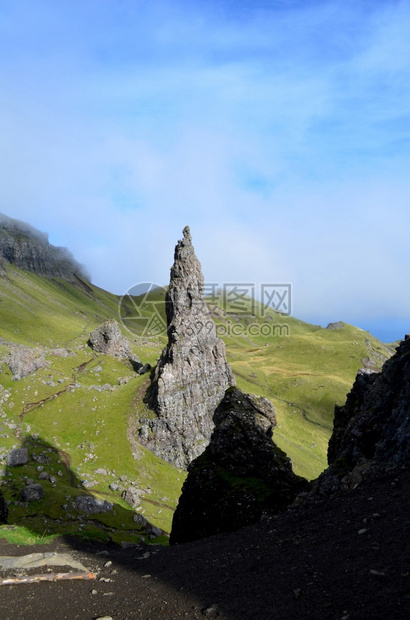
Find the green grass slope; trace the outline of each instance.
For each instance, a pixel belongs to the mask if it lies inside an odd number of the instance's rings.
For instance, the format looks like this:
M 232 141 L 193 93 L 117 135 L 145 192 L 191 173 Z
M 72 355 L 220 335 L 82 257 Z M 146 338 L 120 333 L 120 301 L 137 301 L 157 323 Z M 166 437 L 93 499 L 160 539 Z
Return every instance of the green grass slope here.
M 2 490 L 10 505 L 10 525 L 1 527 L 3 534 L 18 540 L 40 541 L 55 533 L 73 532 L 120 541 L 135 541 L 148 533 L 133 518 L 140 513 L 152 525 L 169 533 L 173 514 L 186 473 L 163 462 L 136 442 L 135 430 L 144 406 L 143 399 L 149 380 L 148 375 L 136 376 L 128 362 L 93 352 L 87 344 L 90 331 L 108 318 L 121 318 L 131 332 L 123 331 L 129 337 L 133 350 L 143 361 L 154 365 L 166 340 L 162 327 L 165 320 L 163 288 L 139 298 L 123 300 L 86 282 L 71 284 L 61 279 L 50 279 L 9 267 L 0 280 L 0 444 L 0 460 L 2 464 Z M 219 306 L 210 306 L 219 333 L 226 343 L 228 359 L 241 389 L 268 397 L 275 404 L 278 422 L 273 438 L 292 459 L 296 473 L 312 479 L 326 467 L 326 449 L 332 426 L 334 404 L 343 402 L 358 369 L 364 365 L 378 368 L 393 351 L 367 333 L 348 324 L 337 330 L 328 330 L 265 310 L 256 304 L 253 316 L 226 315 Z M 32 459 L 23 467 L 6 467 L 5 457 L 10 448 L 22 445 L 46 461 L 44 468 L 54 479 L 41 481 L 46 498 L 27 506 L 20 502 L 20 490 L 28 478 L 38 482 L 39 462 Z M 26 345 L 43 356 L 47 364 L 26 378 L 14 381 L 7 364 L 7 356 L 12 345 Z M 110 513 L 85 516 L 74 507 L 78 495 L 89 495 L 112 502 L 115 508 Z M 134 510 L 122 499 L 121 492 L 132 484 L 141 491 L 141 505 Z
M 3 462 L 3 492 L 10 505 L 9 521 L 13 528 L 29 523 L 32 536 L 42 538 L 50 532 L 98 532 L 117 540 L 139 540 L 145 533 L 133 519 L 136 512 L 142 514 L 151 524 L 168 532 L 185 474 L 163 462 L 133 440 L 133 425 L 148 377 L 136 375 L 128 362 L 93 352 L 87 344 L 90 331 L 106 319 L 118 317 L 119 298 L 85 282 L 72 285 L 63 280 L 51 280 L 9 266 L 6 277 L 0 278 L 0 364 L 0 458 Z M 56 484 L 42 480 L 46 499 L 27 506 L 21 506 L 19 492 L 27 479 L 38 481 L 37 463 L 31 460 L 24 467 L 5 467 L 5 457 L 10 448 L 27 445 L 52 454 L 46 468 L 48 473 L 56 477 Z M 25 345 L 35 350 L 45 358 L 47 366 L 18 381 L 14 381 L 6 362 L 11 344 Z M 93 515 L 91 521 L 71 506 L 78 495 L 89 495 L 112 502 L 115 506 L 114 513 Z M 163 345 L 162 341 L 137 338 L 130 338 L 134 352 L 145 362 L 154 364 Z M 143 492 L 141 505 L 135 512 L 121 499 L 121 492 L 132 483 Z M 108 486 L 114 482 L 119 488 L 113 492 Z M 94 474 L 97 469 L 104 469 L 107 474 Z

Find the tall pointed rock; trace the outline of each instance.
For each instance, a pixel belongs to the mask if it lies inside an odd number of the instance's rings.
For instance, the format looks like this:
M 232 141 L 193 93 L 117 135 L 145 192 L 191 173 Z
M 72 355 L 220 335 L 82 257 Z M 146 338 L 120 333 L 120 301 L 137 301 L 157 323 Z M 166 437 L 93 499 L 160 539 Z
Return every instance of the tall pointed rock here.
M 202 453 L 208 444 L 214 427 L 213 418 L 214 410 L 221 401 L 227 388 L 235 384 L 234 376 L 226 360 L 224 343 L 217 337 L 215 324 L 204 301 L 204 282 L 200 263 L 196 257 L 189 228 L 183 229 L 183 239 L 179 241 L 175 249 L 174 263 L 171 269 L 170 285 L 166 297 L 166 306 L 168 342 L 162 353 L 152 379 L 149 397 L 150 406 L 155 411 L 156 417 L 140 419 L 139 440 L 157 455 L 176 466 L 186 468 L 191 461 Z

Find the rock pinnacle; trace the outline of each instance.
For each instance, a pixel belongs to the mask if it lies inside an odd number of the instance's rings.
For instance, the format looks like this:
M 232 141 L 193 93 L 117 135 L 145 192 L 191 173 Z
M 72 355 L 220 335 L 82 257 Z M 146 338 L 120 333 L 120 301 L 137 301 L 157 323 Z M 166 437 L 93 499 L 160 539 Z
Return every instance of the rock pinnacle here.
M 151 381 L 149 400 L 151 408 L 155 411 L 155 418 L 140 418 L 139 438 L 140 442 L 166 461 L 181 468 L 186 468 L 192 460 L 201 454 L 207 446 L 214 427 L 213 412 L 222 399 L 227 388 L 235 384 L 232 371 L 226 360 L 224 343 L 217 337 L 215 324 L 204 300 L 204 281 L 200 263 L 195 254 L 189 227 L 183 229 L 183 238 L 176 245 L 173 265 L 171 269 L 170 282 L 166 297 L 166 307 L 168 342 L 162 353 Z

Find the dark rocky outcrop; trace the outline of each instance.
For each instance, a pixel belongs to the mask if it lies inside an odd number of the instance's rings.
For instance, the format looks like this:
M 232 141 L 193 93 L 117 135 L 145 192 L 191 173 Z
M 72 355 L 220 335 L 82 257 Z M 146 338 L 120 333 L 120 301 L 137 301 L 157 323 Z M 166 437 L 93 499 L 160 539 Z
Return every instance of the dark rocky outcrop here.
M 326 329 L 331 330 L 338 330 L 342 329 L 345 325 L 345 323 L 341 321 L 336 321 L 338 322 L 332 322 L 327 325 Z
M 77 283 L 80 278 L 90 279 L 82 266 L 75 261 L 71 253 L 65 248 L 52 246 L 48 240 L 48 236 L 25 223 L 11 218 L 0 213 L 0 276 L 5 274 L 7 262 L 20 269 L 32 272 L 42 276 L 62 278 L 68 281 Z
M 80 511 L 85 513 L 89 515 L 94 514 L 111 512 L 113 509 L 113 504 L 104 499 L 97 499 L 91 496 L 78 496 L 75 501 L 75 507 Z
M 0 524 L 2 524 L 7 523 L 8 515 L 8 507 L 6 502 L 0 490 Z
M 118 322 L 114 319 L 106 321 L 90 333 L 89 344 L 93 350 L 122 359 L 128 359 L 136 372 L 140 371 L 144 366 L 138 356 L 132 353 L 131 346 L 127 338 L 122 335 Z
M 184 468 L 203 451 L 208 443 L 214 426 L 212 418 L 215 408 L 221 401 L 227 388 L 235 382 L 231 369 L 226 360 L 224 343 L 217 337 L 215 325 L 203 298 L 204 281 L 200 265 L 193 247 L 189 227 L 183 230 L 183 239 L 176 245 L 174 265 L 171 270 L 170 284 L 166 296 L 166 306 L 168 343 L 163 351 L 153 376 L 147 400 L 156 416 L 140 418 L 139 441 L 159 456 L 174 465 Z
M 290 459 L 272 440 L 272 433 L 276 420 L 273 406 L 267 399 L 243 393 L 235 388 L 229 388 L 214 415 L 215 428 L 206 451 L 191 463 L 174 518 L 170 540 L 171 544 L 187 542 L 222 532 L 228 532 L 259 521 L 263 512 L 278 513 L 291 504 L 299 493 L 308 490 L 309 483 L 293 473 Z
M 321 494 L 329 494 L 352 488 L 365 478 L 410 460 L 410 336 L 406 337 L 397 348 L 395 355 L 385 362 L 381 372 L 373 372 L 367 369 L 359 371 L 352 389 L 344 405 L 335 407 L 334 429 L 328 447 L 328 468 L 319 478 L 314 485 L 315 491 Z
M 44 498 L 44 491 L 40 483 L 32 483 L 27 485 L 20 491 L 20 495 L 23 502 L 31 502 L 38 501 Z

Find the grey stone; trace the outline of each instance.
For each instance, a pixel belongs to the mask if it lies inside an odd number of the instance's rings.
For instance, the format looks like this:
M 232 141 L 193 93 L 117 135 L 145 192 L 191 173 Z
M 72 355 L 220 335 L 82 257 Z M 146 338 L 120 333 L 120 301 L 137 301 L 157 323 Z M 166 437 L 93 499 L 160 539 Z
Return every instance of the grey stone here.
M 345 323 L 341 321 L 336 321 L 338 322 L 329 323 L 326 328 L 326 329 L 331 330 L 338 330 L 342 329 L 345 325 Z
M 90 496 L 78 496 L 75 501 L 77 509 L 88 514 L 103 513 L 111 512 L 113 509 L 113 505 L 106 500 L 102 500 L 94 498 Z
M 141 501 L 140 494 L 139 490 L 134 487 L 131 486 L 122 493 L 122 498 L 133 508 L 134 508 L 140 505 Z
M 0 569 L 3 570 L 28 569 L 53 566 L 69 566 L 79 571 L 89 572 L 87 568 L 69 554 L 63 553 L 46 552 L 44 553 L 34 553 L 22 556 L 4 556 L 0 557 Z
M 28 485 L 22 489 L 20 493 L 23 502 L 27 502 L 40 501 L 44 496 L 44 492 L 42 486 L 38 483 L 34 483 Z
M 202 453 L 208 443 L 214 426 L 212 416 L 215 408 L 223 398 L 226 388 L 235 383 L 232 371 L 226 360 L 224 343 L 217 337 L 215 325 L 204 300 L 204 281 L 200 265 L 193 247 L 190 231 L 187 226 L 183 232 L 183 240 L 179 241 L 175 249 L 175 259 L 171 272 L 170 283 L 166 296 L 166 306 L 168 343 L 163 351 L 151 380 L 151 386 L 148 397 L 150 405 L 157 415 L 154 419 L 140 418 L 141 429 L 138 435 L 139 441 L 160 457 L 177 467 L 186 468 L 193 459 Z
M 38 349 L 34 349 L 21 345 L 15 345 L 10 348 L 9 354 L 6 359 L 9 368 L 13 374 L 13 380 L 19 380 L 30 375 L 40 368 L 47 366 L 47 362 L 42 352 Z
M 114 319 L 106 321 L 95 330 L 90 333 L 89 343 L 93 350 L 122 359 L 129 359 L 137 371 L 142 366 L 142 363 L 136 355 L 132 353 L 131 347 L 128 339 L 123 336 L 118 322 Z
M 43 471 L 39 474 L 38 479 L 41 480 L 48 480 L 49 478 L 49 474 L 47 472 Z
M 7 465 L 11 467 L 25 465 L 28 461 L 28 452 L 27 448 L 17 448 L 9 451 L 7 458 Z
M 99 468 L 93 472 L 98 475 L 102 475 L 106 476 L 107 475 L 107 471 L 106 470 L 102 468 Z

